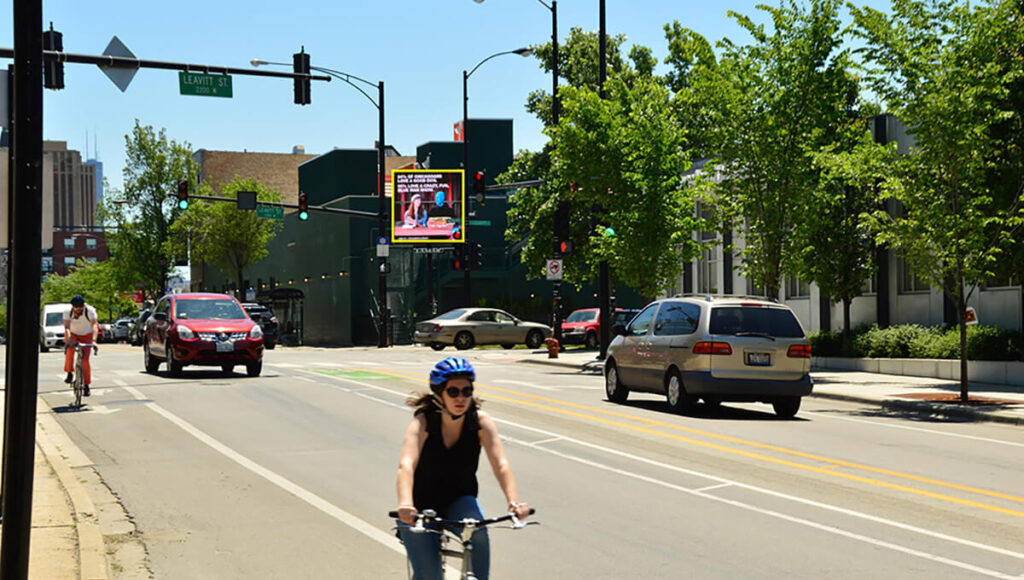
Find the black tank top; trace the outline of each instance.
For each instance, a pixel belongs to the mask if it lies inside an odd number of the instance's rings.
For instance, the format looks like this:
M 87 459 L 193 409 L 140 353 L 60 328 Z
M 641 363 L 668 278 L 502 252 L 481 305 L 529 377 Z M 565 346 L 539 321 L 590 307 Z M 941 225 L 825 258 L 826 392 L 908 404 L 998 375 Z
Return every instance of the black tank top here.
M 450 449 L 445 447 L 441 430 L 441 410 L 431 409 L 425 413 L 427 424 L 427 435 L 414 475 L 413 499 L 416 510 L 432 509 L 440 511 L 459 497 L 468 495 L 477 496 L 478 486 L 476 475 L 480 453 L 479 422 L 476 410 L 472 408 L 466 413 L 460 437 Z

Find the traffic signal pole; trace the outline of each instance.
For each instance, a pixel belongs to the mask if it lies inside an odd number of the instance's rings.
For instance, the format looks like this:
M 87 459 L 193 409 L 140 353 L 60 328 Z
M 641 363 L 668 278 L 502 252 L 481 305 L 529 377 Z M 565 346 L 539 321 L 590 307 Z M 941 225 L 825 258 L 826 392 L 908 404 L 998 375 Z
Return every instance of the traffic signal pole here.
M 607 261 L 603 259 L 599 265 L 599 289 L 600 351 L 598 357 L 601 361 L 605 359 L 610 341 L 611 302 L 610 291 L 610 276 Z M 605 86 L 607 78 L 606 40 L 605 0 L 599 0 L 599 94 L 602 99 L 606 98 Z
M 385 122 L 384 85 L 383 81 L 378 81 L 378 88 L 379 132 L 378 155 L 378 216 L 378 228 L 379 236 L 388 237 L 389 230 L 387 221 L 385 195 Z M 384 257 L 380 259 L 378 283 L 379 308 L 380 316 L 378 335 L 378 349 L 389 346 L 387 331 L 390 314 L 387 298 L 387 278 L 389 267 L 388 258 Z
M 36 403 L 38 391 L 38 332 L 40 305 L 40 277 L 42 221 L 43 91 L 42 0 L 24 0 L 13 3 L 14 38 L 13 127 L 10 154 L 13 190 L 9 193 L 11 218 L 10 244 L 9 327 L 8 363 L 6 367 L 5 410 L 3 447 L 2 510 L 3 535 L 0 544 L 0 578 L 11 580 L 28 578 L 34 470 Z

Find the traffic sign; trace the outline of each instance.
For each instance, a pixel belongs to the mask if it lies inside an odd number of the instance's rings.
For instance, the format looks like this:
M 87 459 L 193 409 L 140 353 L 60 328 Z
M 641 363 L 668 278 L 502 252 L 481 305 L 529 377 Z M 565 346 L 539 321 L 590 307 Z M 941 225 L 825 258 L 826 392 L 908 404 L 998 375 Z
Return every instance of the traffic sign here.
M 384 237 L 377 237 L 377 254 L 376 252 L 377 257 L 389 257 L 389 253 L 390 247 L 388 238 Z
M 551 260 L 547 260 L 546 269 L 546 280 L 563 280 L 562 260 L 558 259 L 553 259 Z
M 449 251 L 449 249 L 445 247 L 413 247 L 413 254 L 440 254 Z
M 282 221 L 284 220 L 284 210 L 282 207 L 259 205 L 257 207 L 257 216 L 260 218 Z
M 209 96 L 231 98 L 232 96 L 232 78 L 230 75 L 197 73 L 187 72 L 179 72 L 179 87 L 181 95 Z

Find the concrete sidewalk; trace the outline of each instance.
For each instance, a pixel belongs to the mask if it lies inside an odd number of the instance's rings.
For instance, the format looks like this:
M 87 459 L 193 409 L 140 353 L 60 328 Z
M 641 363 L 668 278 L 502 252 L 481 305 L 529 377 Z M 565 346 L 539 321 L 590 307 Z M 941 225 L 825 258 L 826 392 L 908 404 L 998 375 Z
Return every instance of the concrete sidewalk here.
M 959 402 L 960 382 L 951 380 L 828 369 L 812 370 L 814 388 L 811 396 L 871 404 L 885 408 L 962 420 L 987 421 L 1024 425 L 1024 387 L 971 382 L 969 386 L 969 403 L 963 406 Z M 557 358 L 549 358 L 547 351 L 513 351 L 519 362 L 552 365 L 578 369 L 582 372 L 603 373 L 603 362 L 596 359 L 596 351 L 577 349 L 561 351 Z M 511 353 L 507 351 L 501 354 L 507 359 Z
M 67 437 L 57 422 L 49 406 L 40 397 L 37 401 L 36 440 L 33 482 L 32 517 L 29 547 L 29 578 L 33 580 L 106 580 L 108 576 L 107 558 L 97 510 L 83 482 L 76 476 L 67 457 L 62 450 Z M 0 396 L 0 413 L 3 407 L 3 398 Z M 0 541 L 2 541 L 2 525 L 0 525 Z

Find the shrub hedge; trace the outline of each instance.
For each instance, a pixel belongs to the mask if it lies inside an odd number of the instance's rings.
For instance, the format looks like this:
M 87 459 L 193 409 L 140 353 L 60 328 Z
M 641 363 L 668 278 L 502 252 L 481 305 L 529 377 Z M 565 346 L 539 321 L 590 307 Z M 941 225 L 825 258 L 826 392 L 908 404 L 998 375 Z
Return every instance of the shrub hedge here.
M 849 344 L 843 345 L 841 331 L 825 331 L 811 334 L 809 338 L 814 356 L 838 356 L 880 358 L 912 358 L 959 359 L 959 331 L 958 327 L 924 327 L 913 323 L 883 328 L 873 325 L 852 330 Z M 970 360 L 1024 361 L 1024 334 L 991 326 L 973 325 L 968 327 L 967 338 L 967 353 Z

